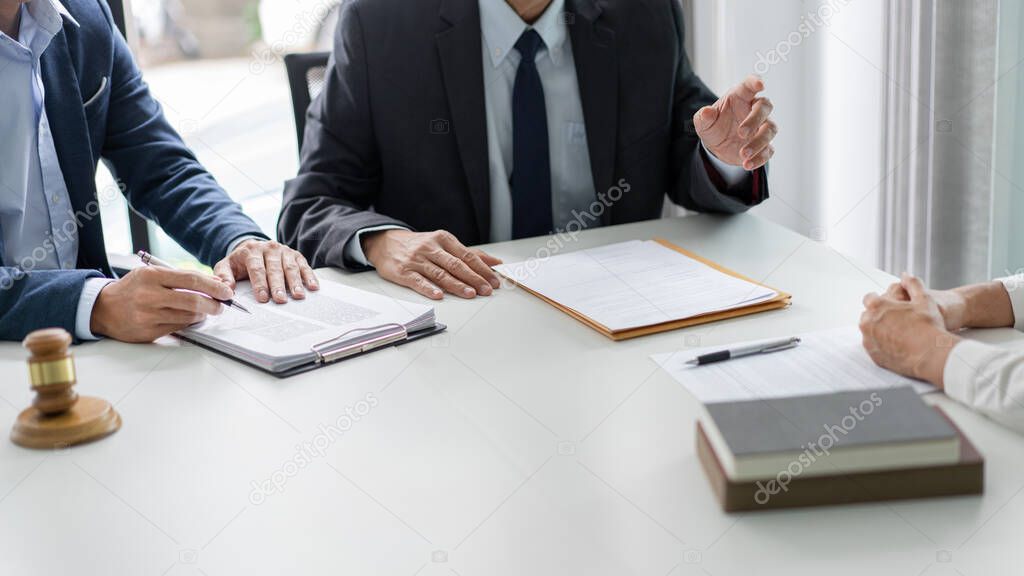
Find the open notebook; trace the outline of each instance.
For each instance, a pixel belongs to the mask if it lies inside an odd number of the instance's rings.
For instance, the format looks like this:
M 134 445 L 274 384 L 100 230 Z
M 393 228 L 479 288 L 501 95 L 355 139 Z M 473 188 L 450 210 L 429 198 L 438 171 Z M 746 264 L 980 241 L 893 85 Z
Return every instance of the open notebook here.
M 320 291 L 308 291 L 305 300 L 292 300 L 285 304 L 258 304 L 253 297 L 250 283 L 239 282 L 234 299 L 251 311 L 252 315 L 226 306 L 223 313 L 178 333 L 180 337 L 277 375 L 293 371 L 313 368 L 389 345 L 395 345 L 444 330 L 444 326 L 436 323 L 434 307 L 399 300 L 327 281 L 320 281 Z
M 635 240 L 540 259 L 499 266 L 494 269 L 525 289 L 611 338 L 620 340 L 783 307 L 789 305 L 790 295 L 765 286 L 684 250 L 664 240 L 643 241 Z

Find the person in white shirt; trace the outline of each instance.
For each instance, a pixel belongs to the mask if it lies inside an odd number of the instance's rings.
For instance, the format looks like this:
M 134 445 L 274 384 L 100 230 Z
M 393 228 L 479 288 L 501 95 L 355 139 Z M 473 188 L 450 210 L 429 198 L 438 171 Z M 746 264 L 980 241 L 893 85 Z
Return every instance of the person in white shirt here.
M 883 295 L 869 294 L 864 298 L 865 309 L 860 324 L 865 349 L 878 365 L 902 374 L 929 382 L 941 389 L 950 397 L 983 414 L 1017 431 L 1024 432 L 1024 354 L 962 338 L 957 333 L 964 328 L 1013 327 L 1024 332 L 1024 274 L 944 291 L 927 290 L 919 278 L 904 274 L 900 283 L 894 284 Z

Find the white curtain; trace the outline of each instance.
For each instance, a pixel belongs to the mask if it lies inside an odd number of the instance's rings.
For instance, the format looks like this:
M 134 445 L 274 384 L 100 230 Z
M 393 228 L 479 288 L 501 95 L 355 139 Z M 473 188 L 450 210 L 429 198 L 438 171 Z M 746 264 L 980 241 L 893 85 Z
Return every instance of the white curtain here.
M 892 273 L 908 270 L 923 277 L 930 286 L 944 288 L 988 278 L 993 274 L 990 256 L 993 233 L 993 173 L 995 113 L 996 109 L 999 0 L 887 0 L 885 88 L 883 98 L 884 122 L 882 161 L 884 179 L 880 190 L 881 264 Z

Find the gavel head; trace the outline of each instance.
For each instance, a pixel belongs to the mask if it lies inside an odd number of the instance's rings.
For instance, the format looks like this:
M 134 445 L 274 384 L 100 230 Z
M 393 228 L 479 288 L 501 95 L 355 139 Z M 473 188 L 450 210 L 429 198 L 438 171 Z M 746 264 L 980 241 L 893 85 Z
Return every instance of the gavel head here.
M 36 394 L 33 404 L 39 411 L 48 416 L 55 415 L 65 412 L 73 406 L 78 399 L 78 395 L 73 389 L 76 379 L 74 362 L 68 350 L 72 340 L 70 334 L 62 328 L 51 328 L 32 332 L 23 340 L 23 346 L 31 352 L 31 356 L 28 360 L 31 384 Z

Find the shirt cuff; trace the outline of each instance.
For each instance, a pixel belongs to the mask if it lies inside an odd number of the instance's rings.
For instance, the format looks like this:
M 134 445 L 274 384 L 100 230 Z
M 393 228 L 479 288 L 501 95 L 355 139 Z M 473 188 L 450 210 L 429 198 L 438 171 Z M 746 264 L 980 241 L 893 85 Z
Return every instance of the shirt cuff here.
M 77 306 L 75 327 L 76 337 L 80 340 L 97 340 L 100 339 L 91 332 L 91 318 L 93 309 L 96 301 L 102 289 L 116 280 L 105 278 L 88 278 L 84 283 Z
M 733 188 L 743 183 L 752 174 L 741 167 L 728 164 L 716 157 L 702 142 L 701 145 L 710 163 L 719 174 L 725 183 L 727 188 Z
M 1015 321 L 1014 327 L 1019 331 L 1024 331 L 1024 273 L 1012 276 L 998 279 L 1004 286 L 1010 298 Z
M 233 240 L 229 243 L 225 257 L 229 255 L 242 243 L 248 240 L 254 239 L 260 241 L 266 241 L 266 238 L 259 236 L 248 234 L 239 237 Z
M 973 405 L 977 388 L 977 381 L 983 368 L 1001 351 L 997 348 L 980 342 L 969 340 L 962 340 L 953 347 L 944 366 L 943 379 L 944 389 L 947 396 L 966 405 Z
M 373 267 L 366 258 L 361 245 L 361 238 L 363 234 L 389 230 L 409 230 L 401 226 L 391 225 L 383 225 L 374 227 L 365 228 L 358 231 L 349 239 L 344 248 L 344 258 L 350 263 L 354 263 L 362 266 Z

